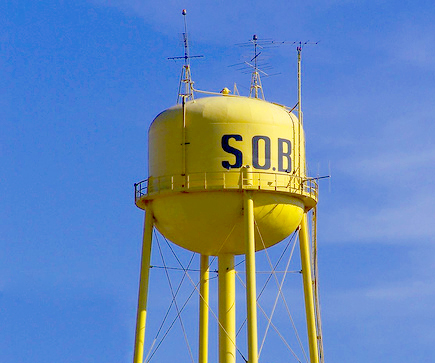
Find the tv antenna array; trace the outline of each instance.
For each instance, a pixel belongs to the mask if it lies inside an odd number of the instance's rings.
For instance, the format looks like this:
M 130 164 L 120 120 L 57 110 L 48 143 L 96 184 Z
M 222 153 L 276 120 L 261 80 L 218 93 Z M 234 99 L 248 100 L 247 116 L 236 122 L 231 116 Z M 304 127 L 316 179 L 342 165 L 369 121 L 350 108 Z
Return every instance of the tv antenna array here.
M 275 75 L 279 73 L 269 74 L 265 71 L 272 68 L 269 64 L 260 62 L 259 57 L 263 52 L 258 49 L 274 48 L 283 45 L 296 45 L 296 48 L 298 56 L 298 101 L 292 110 L 297 107 L 298 113 L 298 119 L 302 125 L 303 120 L 301 104 L 301 56 L 302 50 L 305 46 L 318 44 L 319 42 L 304 41 L 306 42 L 298 41 L 278 41 L 267 39 L 259 40 L 256 34 L 252 38 L 249 42 L 236 44 L 237 45 L 243 47 L 254 45 L 254 57 L 248 61 L 231 65 L 232 66 L 242 66 L 237 69 L 247 74 L 247 71 L 252 72 L 250 90 L 249 96 L 251 97 L 264 99 L 264 95 L 260 75 L 266 76 L 266 77 Z

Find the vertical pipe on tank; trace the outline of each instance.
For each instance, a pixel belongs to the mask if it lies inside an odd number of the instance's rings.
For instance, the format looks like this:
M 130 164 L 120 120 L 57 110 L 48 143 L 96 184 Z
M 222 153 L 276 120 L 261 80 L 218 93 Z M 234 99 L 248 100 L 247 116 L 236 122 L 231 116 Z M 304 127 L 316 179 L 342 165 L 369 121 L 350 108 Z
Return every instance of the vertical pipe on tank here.
M 307 214 L 304 212 L 300 227 L 299 235 L 301 259 L 304 293 L 306 314 L 308 337 L 311 363 L 318 363 L 319 361 L 317 341 L 317 331 L 316 329 L 314 304 L 313 295 L 313 285 L 311 271 L 311 263 L 309 243 L 309 236 L 307 218 Z
M 253 186 L 253 173 L 249 171 L 249 165 L 247 165 L 241 167 L 242 179 L 242 186 Z
M 297 47 L 298 57 L 298 118 L 301 125 L 302 125 L 303 121 L 302 111 L 301 102 L 301 53 L 302 47 L 300 46 Z
M 199 363 L 208 363 L 208 333 L 209 311 L 209 256 L 205 255 L 201 255 L 200 268 L 200 290 L 199 313 Z
M 247 320 L 248 342 L 248 359 L 249 363 L 258 363 L 258 349 L 257 326 L 256 290 L 256 282 L 255 251 L 254 218 L 254 205 L 252 191 L 244 191 L 244 214 L 245 244 L 246 266 L 246 285 L 247 307 Z
M 186 175 L 186 103 L 186 96 L 183 96 L 182 99 L 182 156 L 182 163 L 181 168 L 182 166 L 182 171 L 181 175 L 185 177 Z M 186 184 L 186 179 L 184 184 L 185 186 Z
M 303 118 L 301 102 L 301 54 L 302 48 L 301 44 L 297 47 L 298 57 L 298 119 L 299 123 L 298 130 L 298 154 L 299 152 L 298 158 L 298 162 L 299 176 L 303 177 L 306 176 L 302 172 L 302 168 L 301 163 L 302 165 L 301 152 L 301 137 L 303 121 Z
M 218 269 L 219 309 L 219 363 L 235 363 L 236 346 L 235 343 L 236 339 L 235 328 L 235 280 L 234 259 L 234 255 L 230 254 L 220 254 L 218 257 Z
M 140 279 L 136 326 L 135 345 L 134 356 L 133 363 L 143 363 L 143 356 L 146 320 L 149 278 L 150 262 L 153 225 L 153 212 L 147 207 L 145 215 L 143 239 Z

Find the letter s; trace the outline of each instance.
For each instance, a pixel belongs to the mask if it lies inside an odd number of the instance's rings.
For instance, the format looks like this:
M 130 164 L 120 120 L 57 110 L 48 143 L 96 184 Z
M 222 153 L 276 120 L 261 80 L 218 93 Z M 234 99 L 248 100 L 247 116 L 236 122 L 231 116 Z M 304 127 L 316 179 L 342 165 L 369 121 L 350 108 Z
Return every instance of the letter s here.
M 229 145 L 229 141 L 230 139 L 234 139 L 237 141 L 242 141 L 242 136 L 237 134 L 231 134 L 227 135 L 223 135 L 221 141 L 221 143 L 223 150 L 235 156 L 235 163 L 231 164 L 227 161 L 222 161 L 222 166 L 227 169 L 234 168 L 238 168 L 242 167 L 243 161 L 243 156 L 241 151 Z

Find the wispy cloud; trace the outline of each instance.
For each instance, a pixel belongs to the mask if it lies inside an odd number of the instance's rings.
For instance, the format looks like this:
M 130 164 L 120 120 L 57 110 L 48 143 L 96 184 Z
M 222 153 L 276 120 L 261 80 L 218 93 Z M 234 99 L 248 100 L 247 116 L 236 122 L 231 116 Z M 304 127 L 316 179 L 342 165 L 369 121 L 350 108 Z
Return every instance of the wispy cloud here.
M 435 212 L 433 208 L 435 198 L 429 191 L 416 197 L 403 196 L 402 200 L 396 200 L 393 205 L 385 206 L 381 200 L 377 205 L 362 205 L 360 200 L 356 205 L 347 205 L 319 217 L 319 227 L 326 237 L 326 241 L 333 243 L 339 243 L 344 242 L 402 244 L 406 243 L 419 244 L 435 243 Z
M 411 299 L 413 300 L 417 298 L 424 298 L 428 296 L 435 296 L 435 283 L 431 281 L 415 281 L 411 280 L 409 281 L 401 282 L 386 286 L 379 286 L 367 289 L 364 293 L 364 296 L 371 301 L 398 302 L 405 302 Z
M 435 40 L 435 28 L 432 22 L 416 22 L 415 19 L 411 19 L 401 25 L 397 31 L 390 39 L 390 46 L 389 48 L 395 62 L 402 64 L 412 64 L 410 65 L 426 68 L 434 68 L 435 60 L 435 50 L 434 46 Z
M 373 316 L 374 312 L 380 313 L 391 316 L 399 316 L 405 319 L 411 316 L 418 316 L 427 313 L 428 304 L 432 301 L 435 296 L 435 283 L 411 278 L 407 280 L 390 282 L 362 288 L 356 288 L 327 293 L 325 301 L 329 306 L 325 310 L 334 315 L 340 316 L 345 319 L 356 314 L 360 317 L 367 316 Z M 333 308 L 337 305 L 337 309 Z
M 391 183 L 392 179 L 396 181 L 395 186 L 400 185 L 401 180 L 408 180 L 411 178 L 417 182 L 424 175 L 435 168 L 435 149 L 423 150 L 418 150 L 417 147 L 412 150 L 402 150 L 400 151 L 388 150 L 382 153 L 357 159 L 349 159 L 341 161 L 337 166 L 340 172 L 349 175 L 355 176 L 362 181 L 369 181 L 374 184 L 380 184 Z
M 125 13 L 132 14 L 143 19 L 148 24 L 161 33 L 173 36 L 181 33 L 183 29 L 181 13 L 182 9 L 186 8 L 188 13 L 190 30 L 197 29 L 194 33 L 194 39 L 207 39 L 207 43 L 228 45 L 233 44 L 235 39 L 234 35 L 235 23 L 238 30 L 243 29 L 242 33 L 247 31 L 249 35 L 256 27 L 256 31 L 261 32 L 266 26 L 266 22 L 255 20 L 266 19 L 270 21 L 275 18 L 281 18 L 292 9 L 300 7 L 302 3 L 297 5 L 284 2 L 279 2 L 273 6 L 264 7 L 262 3 L 253 2 L 249 6 L 243 2 L 230 2 L 226 1 L 210 2 L 201 2 L 190 0 L 180 2 L 176 0 L 165 0 L 164 4 L 158 2 L 135 0 L 88 0 L 97 5 L 116 8 Z M 273 29 L 267 25 L 269 31 L 276 32 L 276 28 L 286 28 L 286 23 L 277 20 Z M 297 19 L 293 19 L 293 23 L 299 22 Z M 200 24 L 206 20 L 206 26 Z M 162 12 L 162 8 L 167 9 Z

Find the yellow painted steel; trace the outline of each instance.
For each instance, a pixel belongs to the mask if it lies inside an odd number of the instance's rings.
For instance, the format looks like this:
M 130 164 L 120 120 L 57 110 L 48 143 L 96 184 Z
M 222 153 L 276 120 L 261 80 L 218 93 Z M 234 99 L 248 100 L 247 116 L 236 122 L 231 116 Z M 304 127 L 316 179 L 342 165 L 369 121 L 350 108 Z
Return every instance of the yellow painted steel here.
M 319 363 L 318 347 L 316 323 L 316 319 L 314 307 L 313 290 L 313 284 L 311 270 L 311 264 L 308 227 L 307 216 L 305 213 L 301 222 L 299 234 L 300 247 L 303 282 L 305 303 L 307 326 L 310 357 L 311 363 Z
M 254 213 L 254 205 L 253 194 L 249 191 L 245 191 L 244 209 L 245 227 L 246 280 L 247 314 L 248 347 L 248 363 L 258 363 L 258 346 L 257 329 L 256 280 L 255 254 Z
M 156 198 L 153 202 L 153 209 L 156 215 L 156 227 L 170 240 L 189 250 L 203 254 L 216 255 L 223 253 L 243 254 L 245 250 L 244 243 L 244 228 L 242 212 L 243 204 L 243 194 L 239 192 L 210 191 L 206 193 L 175 193 L 171 196 Z M 297 228 L 303 215 L 304 207 L 303 202 L 293 197 L 276 194 L 267 194 L 256 191 L 253 193 L 255 202 L 254 213 L 259 227 L 262 233 L 266 246 L 272 245 L 284 239 Z M 264 248 L 256 230 L 256 251 Z
M 306 179 L 305 164 L 304 134 L 297 117 L 283 107 L 262 100 L 243 97 L 218 96 L 197 99 L 169 108 L 156 117 L 149 129 L 149 176 L 146 189 L 135 201 L 142 209 L 146 203 L 152 202 L 157 227 L 160 232 L 173 242 L 186 249 L 208 255 L 227 253 L 244 254 L 243 223 L 241 212 L 243 205 L 242 190 L 254 190 L 253 197 L 255 203 L 254 214 L 267 247 L 279 242 L 292 233 L 298 226 L 305 210 L 314 206 L 317 201 L 316 189 L 310 188 Z M 256 250 L 264 248 L 263 244 L 256 243 Z
M 220 254 L 218 257 L 218 277 L 219 299 L 219 363 L 235 363 L 236 359 L 236 341 L 235 318 L 236 307 L 235 304 L 235 280 L 234 255 L 230 254 Z
M 138 302 L 136 327 L 135 344 L 134 356 L 133 363 L 143 363 L 143 355 L 145 334 L 145 330 L 147 310 L 147 302 L 149 278 L 150 262 L 152 238 L 153 224 L 154 218 L 151 210 L 147 208 L 145 215 L 143 238 L 141 266 Z
M 200 268 L 200 286 L 199 309 L 199 363 L 208 363 L 208 350 L 209 308 L 209 256 L 205 255 L 201 255 Z
M 301 47 L 298 47 L 298 99 L 298 120 L 300 125 L 302 126 L 303 124 L 302 101 L 301 92 L 301 79 L 302 75 L 301 70 Z M 299 164 L 305 164 L 305 156 L 301 154 L 300 149 L 299 150 L 298 160 Z M 305 142 L 303 141 L 305 140 L 301 140 L 301 136 L 299 133 L 299 143 Z
M 186 158 L 186 97 L 182 97 L 182 134 L 181 141 L 182 151 L 181 153 L 182 159 L 181 163 L 182 167 L 181 175 L 185 177 L 186 175 L 186 163 L 187 165 Z
M 298 118 L 283 107 L 262 100 L 243 97 L 218 96 L 201 98 L 185 103 L 186 120 L 183 124 L 183 105 L 176 105 L 164 111 L 156 117 L 149 129 L 149 176 L 153 177 L 182 174 L 182 129 L 184 124 L 186 129 L 186 173 L 225 171 L 222 167 L 222 161 L 228 161 L 233 165 L 235 157 L 222 149 L 221 140 L 224 134 L 232 135 L 237 134 L 243 136 L 240 141 L 233 138 L 229 140 L 230 146 L 240 149 L 243 154 L 243 165 L 252 165 L 252 136 L 267 135 L 271 140 L 272 155 L 270 168 L 261 170 L 274 171 L 281 174 L 288 174 L 284 172 L 278 172 L 278 138 L 285 138 L 292 141 L 292 154 L 299 149 L 298 140 L 300 135 L 304 139 L 303 130 L 299 127 Z M 297 175 L 305 175 L 305 170 L 299 169 L 298 160 L 294 160 L 292 169 L 297 171 Z M 305 152 L 301 143 L 301 153 L 305 158 Z M 260 164 L 265 164 L 263 159 Z M 262 154 L 260 159 L 265 158 Z
M 284 107 L 258 99 L 225 95 L 189 100 L 182 96 L 182 104 L 165 110 L 155 118 L 149 130 L 148 141 L 149 152 L 148 179 L 136 185 L 135 203 L 142 209 L 152 209 L 155 227 L 167 238 L 181 247 L 201 254 L 201 271 L 199 333 L 199 363 L 208 363 L 208 279 L 208 256 L 218 256 L 219 284 L 219 363 L 235 363 L 235 282 L 234 255 L 246 254 L 246 265 L 249 363 L 258 363 L 255 269 L 255 252 L 280 242 L 300 226 L 300 244 L 311 363 L 318 363 L 317 342 L 310 263 L 310 257 L 306 213 L 317 204 L 317 186 L 314 180 L 306 177 L 305 148 L 305 138 L 302 123 L 299 64 L 298 118 Z M 146 293 L 143 303 L 140 292 L 140 311 L 135 349 L 135 363 L 141 363 L 146 312 Z M 258 228 L 254 230 L 254 219 Z
M 319 294 L 318 273 L 318 266 L 317 255 L 318 257 L 317 248 L 317 207 L 312 209 L 312 225 L 311 229 L 312 233 L 312 254 L 313 286 L 314 302 L 316 318 L 317 336 L 318 343 L 319 359 L 320 363 L 324 363 L 323 337 L 322 328 L 320 306 Z
M 300 47 L 298 47 L 298 94 L 298 119 L 300 124 L 303 125 L 302 103 L 301 90 L 301 79 L 302 75 L 301 68 L 301 52 L 302 48 Z

